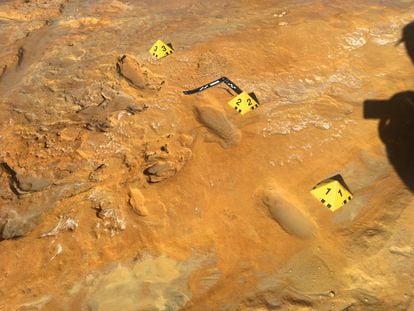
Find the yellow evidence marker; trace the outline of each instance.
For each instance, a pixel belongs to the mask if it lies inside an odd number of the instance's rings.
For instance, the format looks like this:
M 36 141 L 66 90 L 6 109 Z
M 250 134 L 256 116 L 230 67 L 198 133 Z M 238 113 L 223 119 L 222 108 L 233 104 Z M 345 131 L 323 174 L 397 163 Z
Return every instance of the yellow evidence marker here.
M 254 93 L 249 94 L 245 92 L 242 92 L 227 103 L 242 115 L 258 107 L 259 105 L 255 99 L 252 97 L 256 97 L 252 94 Z
M 171 44 L 166 44 L 162 41 L 161 40 L 157 40 L 154 44 L 149 51 L 150 54 L 157 59 L 159 59 L 169 55 L 173 53 L 173 50 Z
M 316 198 L 333 212 L 340 208 L 351 200 L 353 196 L 348 188 L 340 175 L 336 175 L 319 183 L 310 191 L 312 195 Z

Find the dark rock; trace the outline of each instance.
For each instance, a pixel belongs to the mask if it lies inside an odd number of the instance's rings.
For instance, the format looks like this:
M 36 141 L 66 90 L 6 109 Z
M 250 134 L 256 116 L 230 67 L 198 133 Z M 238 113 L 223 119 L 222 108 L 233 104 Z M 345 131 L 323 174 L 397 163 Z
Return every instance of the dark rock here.
M 0 211 L 0 240 L 11 239 L 21 237 L 27 234 L 32 231 L 35 226 L 39 223 L 41 217 L 42 211 L 35 209 L 29 213 L 21 214 L 17 213 L 15 209 L 7 208 L 2 208 Z
M 90 122 L 86 123 L 86 127 L 87 129 L 92 131 L 94 130 L 102 132 L 108 132 L 111 128 L 112 127 L 110 123 L 107 121 L 103 121 L 105 122 Z
M 17 173 L 16 177 L 19 189 L 24 191 L 27 192 L 34 192 L 41 191 L 45 189 L 50 186 L 51 182 L 43 178 L 34 176 L 29 176 L 31 175 L 25 176 Z
M 169 161 L 158 161 L 156 163 L 144 170 L 144 173 L 147 177 L 148 182 L 152 183 L 156 183 L 164 180 L 173 176 L 177 173 L 177 169 L 174 163 Z

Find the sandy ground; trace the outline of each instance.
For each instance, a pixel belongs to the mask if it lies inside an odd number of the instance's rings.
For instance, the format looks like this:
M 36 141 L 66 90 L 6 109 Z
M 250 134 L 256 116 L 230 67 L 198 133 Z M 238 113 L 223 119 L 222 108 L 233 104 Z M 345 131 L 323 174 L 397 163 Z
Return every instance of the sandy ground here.
M 0 253 L 0 310 L 414 310 L 413 188 L 402 179 L 379 135 L 377 119 L 364 119 L 364 100 L 389 98 L 397 93 L 414 89 L 414 67 L 403 44 L 394 45 L 401 37 L 403 27 L 414 20 L 414 1 L 236 1 L 199 3 L 195 1 L 147 1 L 15 0 L 0 2 Z M 333 214 L 308 192 L 321 180 L 340 173 L 355 197 L 349 203 Z M 182 93 L 224 76 L 229 78 L 246 92 L 255 92 L 261 107 L 242 116 L 226 104 L 236 95 L 223 84 L 191 96 Z M 175 53 L 157 61 L 147 52 L 157 38 L 172 43 Z

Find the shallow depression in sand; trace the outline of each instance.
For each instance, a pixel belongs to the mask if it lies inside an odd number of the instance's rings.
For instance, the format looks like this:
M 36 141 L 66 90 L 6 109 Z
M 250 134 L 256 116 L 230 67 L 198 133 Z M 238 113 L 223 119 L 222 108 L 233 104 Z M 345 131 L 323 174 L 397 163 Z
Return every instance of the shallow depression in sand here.
M 281 193 L 276 190 L 265 190 L 263 193 L 263 202 L 268 209 L 273 219 L 288 233 L 303 239 L 307 239 L 315 237 L 317 233 L 317 228 L 316 224 L 312 218 L 299 208 L 290 202 Z

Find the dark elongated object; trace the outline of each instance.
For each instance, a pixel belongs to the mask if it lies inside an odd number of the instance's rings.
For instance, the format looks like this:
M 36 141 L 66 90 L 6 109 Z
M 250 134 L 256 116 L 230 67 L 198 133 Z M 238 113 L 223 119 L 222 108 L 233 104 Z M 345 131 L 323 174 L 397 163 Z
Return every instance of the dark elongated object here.
M 242 90 L 237 86 L 230 80 L 226 77 L 222 77 L 202 86 L 198 88 L 192 90 L 184 91 L 182 92 L 186 95 L 189 95 L 197 93 L 205 90 L 209 88 L 217 85 L 223 82 L 228 86 L 234 91 L 238 94 L 242 93 Z

